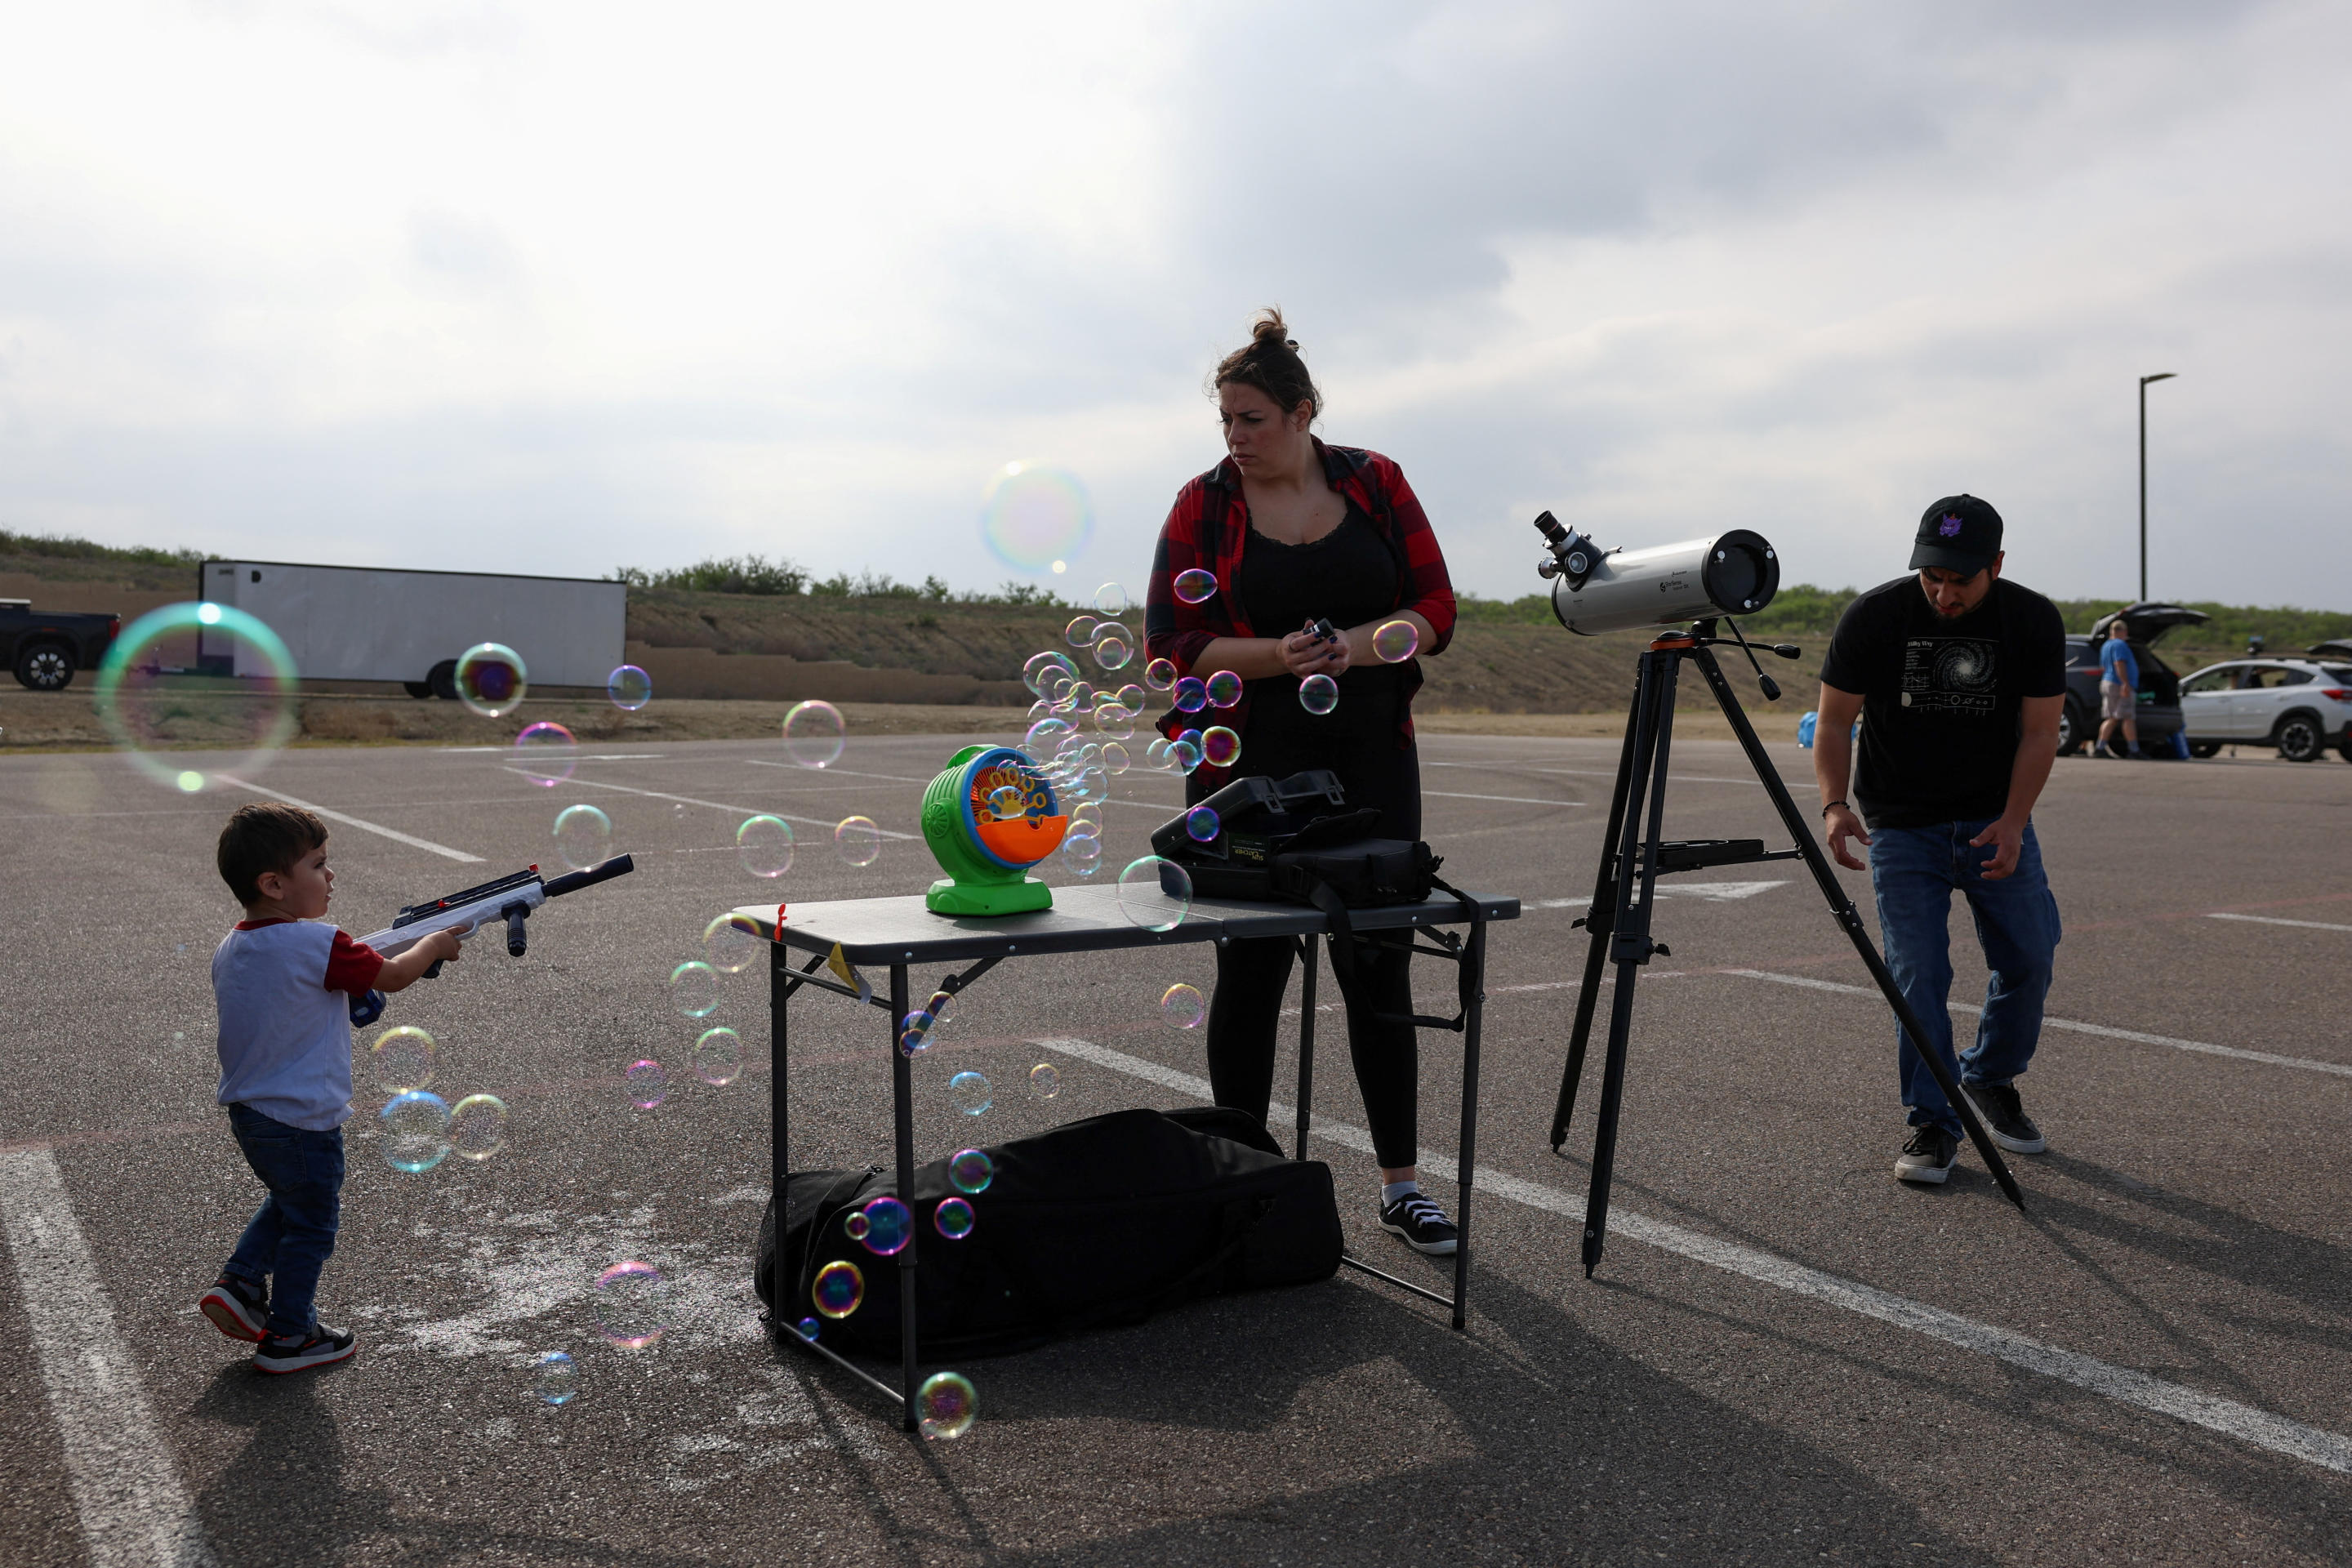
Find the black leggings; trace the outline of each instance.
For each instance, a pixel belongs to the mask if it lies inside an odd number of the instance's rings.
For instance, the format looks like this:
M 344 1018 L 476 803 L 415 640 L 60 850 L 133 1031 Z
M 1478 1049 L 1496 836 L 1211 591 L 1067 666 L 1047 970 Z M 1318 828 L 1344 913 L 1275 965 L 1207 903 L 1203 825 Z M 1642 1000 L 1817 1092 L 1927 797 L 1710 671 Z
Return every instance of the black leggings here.
M 1410 1025 L 1380 1023 L 1366 1012 L 1412 1014 L 1409 936 L 1398 933 L 1358 948 L 1357 970 L 1368 996 L 1346 1005 L 1349 1047 L 1379 1165 L 1393 1170 L 1417 1164 L 1418 1058 L 1416 1031 Z M 1217 980 L 1207 1019 L 1206 1054 L 1215 1102 L 1265 1121 L 1271 1098 L 1278 1019 L 1296 956 L 1296 942 L 1288 938 L 1231 941 L 1216 948 Z M 1377 805 L 1383 811 L 1372 836 L 1415 840 L 1421 837 L 1417 754 L 1409 749 L 1379 758 L 1374 767 L 1347 769 L 1341 774 L 1349 806 Z M 1265 771 L 1277 778 L 1292 771 L 1269 766 Z M 1302 761 L 1300 766 L 1330 765 Z

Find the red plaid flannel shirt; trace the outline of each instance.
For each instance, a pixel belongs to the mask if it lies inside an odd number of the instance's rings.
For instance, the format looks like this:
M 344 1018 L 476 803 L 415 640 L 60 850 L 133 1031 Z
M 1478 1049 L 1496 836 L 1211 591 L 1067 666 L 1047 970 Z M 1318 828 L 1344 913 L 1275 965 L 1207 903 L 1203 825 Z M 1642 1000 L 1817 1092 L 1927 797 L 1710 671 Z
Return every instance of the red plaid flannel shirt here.
M 1238 471 L 1229 459 L 1187 483 L 1177 497 L 1160 534 L 1147 595 L 1145 626 L 1148 657 L 1170 658 L 1180 676 L 1188 674 L 1203 647 L 1219 637 L 1256 637 L 1234 586 L 1250 524 Z M 1313 442 L 1331 488 L 1367 514 L 1398 563 L 1398 595 L 1391 612 L 1415 610 L 1430 623 L 1435 640 L 1419 654 L 1434 655 L 1449 643 L 1455 620 L 1455 600 L 1440 548 L 1425 513 L 1397 463 L 1371 450 L 1328 446 L 1318 437 Z M 1233 709 L 1184 715 L 1171 709 L 1155 721 L 1168 737 L 1213 721 L 1241 731 L 1246 723 L 1247 695 Z M 1172 586 L 1175 576 L 1192 568 L 1207 569 L 1216 577 L 1218 592 L 1193 605 L 1176 599 Z M 1402 751 L 1414 741 L 1409 702 L 1423 680 L 1417 659 L 1405 661 L 1397 745 Z M 1227 782 L 1229 772 L 1202 764 L 1197 774 L 1213 789 Z

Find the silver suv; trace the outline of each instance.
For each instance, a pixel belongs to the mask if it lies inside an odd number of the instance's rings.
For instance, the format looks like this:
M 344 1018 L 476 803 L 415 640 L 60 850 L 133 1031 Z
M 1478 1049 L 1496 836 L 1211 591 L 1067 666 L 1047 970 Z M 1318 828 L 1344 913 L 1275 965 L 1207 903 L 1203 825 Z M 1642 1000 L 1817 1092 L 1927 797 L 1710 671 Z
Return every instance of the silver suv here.
M 2284 760 L 2315 762 L 2331 746 L 2352 763 L 2352 647 L 2339 642 L 2316 645 L 2305 658 L 2248 658 L 2207 667 L 2182 679 L 2179 688 L 2184 732 L 2193 756 L 2210 757 L 2224 744 L 2273 744 Z

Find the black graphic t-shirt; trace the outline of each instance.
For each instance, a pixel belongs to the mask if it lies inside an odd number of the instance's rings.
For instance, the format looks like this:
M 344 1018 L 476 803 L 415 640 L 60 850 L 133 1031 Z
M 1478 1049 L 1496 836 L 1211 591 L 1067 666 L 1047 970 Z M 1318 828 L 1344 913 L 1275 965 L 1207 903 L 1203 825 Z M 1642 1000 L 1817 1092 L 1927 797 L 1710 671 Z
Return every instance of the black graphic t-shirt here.
M 2025 698 L 2059 696 L 2064 691 L 2065 646 L 2062 617 L 2048 598 L 2000 578 L 1976 610 L 1950 621 L 1936 615 L 1915 574 L 1883 584 L 1859 596 L 1841 616 L 1822 668 L 1824 685 L 1865 698 L 1853 800 L 1870 827 L 1906 827 L 1994 817 L 2005 811 Z

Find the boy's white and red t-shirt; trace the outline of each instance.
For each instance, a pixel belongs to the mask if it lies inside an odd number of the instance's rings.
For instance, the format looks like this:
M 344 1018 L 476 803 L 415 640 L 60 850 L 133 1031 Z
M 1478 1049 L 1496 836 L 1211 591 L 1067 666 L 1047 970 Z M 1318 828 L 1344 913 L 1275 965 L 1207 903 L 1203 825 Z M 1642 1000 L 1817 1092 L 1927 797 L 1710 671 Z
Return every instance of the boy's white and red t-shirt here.
M 371 990 L 386 960 L 376 951 L 326 922 L 274 919 L 239 922 L 217 946 L 212 965 L 218 1018 L 218 1054 L 223 1070 L 216 1099 L 223 1105 L 241 1103 L 288 1125 L 313 1131 L 336 1129 L 348 1117 L 352 1090 L 349 998 Z

